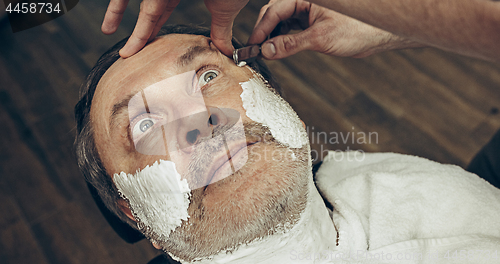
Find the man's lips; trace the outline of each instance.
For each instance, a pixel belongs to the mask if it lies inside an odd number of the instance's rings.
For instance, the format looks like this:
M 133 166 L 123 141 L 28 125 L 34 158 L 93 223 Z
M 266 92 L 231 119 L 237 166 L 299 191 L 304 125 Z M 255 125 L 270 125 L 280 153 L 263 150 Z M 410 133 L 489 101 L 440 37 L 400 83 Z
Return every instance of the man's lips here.
M 211 183 L 213 182 L 214 178 L 221 169 L 226 165 L 230 165 L 234 170 L 234 165 L 227 163 L 233 162 L 234 157 L 240 153 L 242 149 L 244 149 L 259 142 L 257 139 L 252 141 L 241 141 L 233 143 L 228 149 L 224 148 L 220 151 L 219 155 L 215 158 L 210 170 L 209 171 L 207 179 L 205 188 Z M 231 174 L 236 171 L 233 170 Z M 240 168 L 236 169 L 237 170 Z

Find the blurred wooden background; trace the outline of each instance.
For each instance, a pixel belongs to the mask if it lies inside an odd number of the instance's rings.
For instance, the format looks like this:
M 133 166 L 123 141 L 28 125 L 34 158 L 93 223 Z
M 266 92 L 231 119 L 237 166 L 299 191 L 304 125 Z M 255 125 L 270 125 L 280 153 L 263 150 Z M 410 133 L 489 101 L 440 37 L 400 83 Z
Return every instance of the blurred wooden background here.
M 77 168 L 72 148 L 75 131 L 73 108 L 78 98 L 79 85 L 99 56 L 116 42 L 132 32 L 139 9 L 139 1 L 131 1 L 118 32 L 111 36 L 105 36 L 99 31 L 108 1 L 88 0 L 81 2 L 67 14 L 41 26 L 13 34 L 7 21 L 3 20 L 0 27 L 0 262 L 13 264 L 28 263 L 74 264 L 79 263 L 146 263 L 159 253 L 145 241 L 132 246 L 123 242 L 106 223 L 88 193 L 84 181 Z M 303 52 L 287 59 L 268 63 L 282 84 L 288 100 L 308 126 L 316 140 L 314 158 L 320 158 L 323 150 L 359 149 L 366 151 L 390 151 L 418 155 L 442 162 L 465 166 L 479 149 L 500 127 L 500 65 L 463 57 L 432 49 L 420 49 L 384 53 L 363 59 L 336 58 L 309 52 Z M 202 1 L 182 1 L 168 23 L 190 23 L 209 26 L 211 18 Z M 264 0 L 253 0 L 237 17 L 234 34 L 245 43 Z M 333 133 L 344 136 L 356 134 L 356 143 L 362 134 L 372 133 L 371 144 L 352 144 L 351 137 L 346 143 L 333 141 Z M 329 143 L 316 141 L 320 132 L 327 133 Z

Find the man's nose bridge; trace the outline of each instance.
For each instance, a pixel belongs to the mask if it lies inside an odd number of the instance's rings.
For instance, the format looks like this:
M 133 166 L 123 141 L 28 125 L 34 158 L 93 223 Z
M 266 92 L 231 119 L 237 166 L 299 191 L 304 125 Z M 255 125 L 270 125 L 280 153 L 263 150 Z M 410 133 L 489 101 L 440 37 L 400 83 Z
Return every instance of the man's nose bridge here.
M 175 108 L 173 112 L 174 115 L 172 119 L 173 120 L 183 119 L 196 114 L 207 111 L 207 107 L 202 96 L 192 96 L 188 94 L 181 94 L 175 98 L 173 103 Z

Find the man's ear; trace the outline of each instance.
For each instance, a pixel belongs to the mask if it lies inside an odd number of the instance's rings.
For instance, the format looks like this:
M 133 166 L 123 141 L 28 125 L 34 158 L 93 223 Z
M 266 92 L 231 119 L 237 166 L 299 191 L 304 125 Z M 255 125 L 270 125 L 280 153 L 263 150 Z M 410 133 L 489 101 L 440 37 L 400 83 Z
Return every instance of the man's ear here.
M 304 129 L 306 129 L 306 127 L 305 123 L 301 120 L 300 120 L 303 125 Z
M 132 213 L 126 201 L 122 199 L 119 199 L 118 202 L 118 206 L 121 211 L 129 218 L 135 222 L 135 218 L 134 218 Z
M 122 199 L 118 200 L 118 206 L 123 213 L 129 218 L 135 222 L 136 222 L 135 218 L 134 218 L 132 213 L 126 201 Z M 159 245 L 153 242 L 152 241 L 152 245 L 157 249 L 163 249 Z

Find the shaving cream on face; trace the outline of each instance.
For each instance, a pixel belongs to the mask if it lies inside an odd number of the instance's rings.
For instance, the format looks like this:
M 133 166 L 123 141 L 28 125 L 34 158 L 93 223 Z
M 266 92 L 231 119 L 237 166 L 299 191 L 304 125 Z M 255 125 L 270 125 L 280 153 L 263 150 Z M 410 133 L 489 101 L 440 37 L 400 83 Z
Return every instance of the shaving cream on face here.
M 161 160 L 156 162 L 151 166 L 147 166 L 133 175 L 122 172 L 119 174 L 114 174 L 113 180 L 120 194 L 128 203 L 140 230 L 149 238 L 154 242 L 165 240 L 175 228 L 181 226 L 182 222 L 188 220 L 188 210 L 191 192 L 186 179 L 181 180 L 181 176 L 177 171 L 174 163 L 170 161 Z
M 274 138 L 279 142 L 291 148 L 299 148 L 308 143 L 308 139 L 307 134 L 302 125 L 297 115 L 288 103 L 279 96 L 270 90 L 267 84 L 263 81 L 263 77 L 254 72 L 254 76 L 246 82 L 240 83 L 243 90 L 240 96 L 243 103 L 243 107 L 246 111 L 246 115 L 251 119 L 269 128 Z

